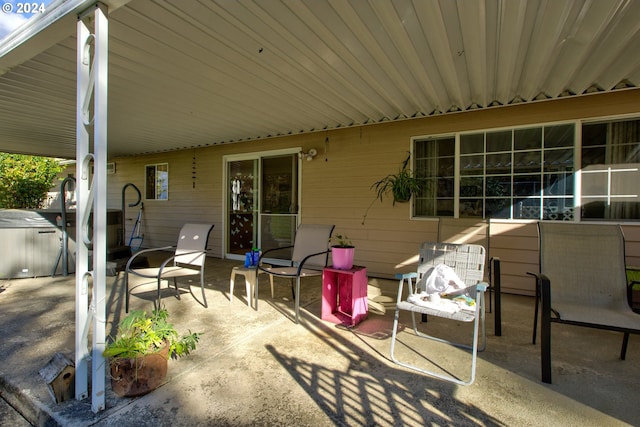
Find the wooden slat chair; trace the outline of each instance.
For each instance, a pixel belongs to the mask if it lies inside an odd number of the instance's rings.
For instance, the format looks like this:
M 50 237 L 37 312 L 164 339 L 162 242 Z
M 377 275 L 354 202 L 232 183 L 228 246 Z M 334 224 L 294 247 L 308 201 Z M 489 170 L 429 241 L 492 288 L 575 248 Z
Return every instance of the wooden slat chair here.
M 540 260 L 540 273 L 532 273 L 536 278 L 536 285 L 541 307 L 541 372 L 542 382 L 552 383 L 551 360 L 551 322 L 623 332 L 623 339 L 620 358 L 625 360 L 629 334 L 640 334 L 640 316 L 632 311 L 628 303 L 625 264 L 625 245 L 622 231 L 618 225 L 548 222 L 539 222 Z M 534 344 L 537 326 L 534 321 Z M 536 300 L 536 321 L 538 305 Z
M 485 301 L 484 294 L 488 285 L 482 281 L 484 276 L 485 250 L 481 245 L 425 242 L 421 246 L 417 273 L 400 274 L 396 276 L 399 280 L 398 294 L 392 334 L 390 354 L 393 361 L 400 365 L 440 379 L 462 385 L 469 385 L 474 383 L 478 350 L 482 351 L 486 345 L 485 318 Z M 397 337 L 399 324 L 399 315 L 401 310 L 410 311 L 412 320 L 413 330 L 417 336 L 471 350 L 471 364 L 469 378 L 465 380 L 451 374 L 429 370 L 397 359 L 395 355 L 395 345 Z M 426 306 L 409 301 L 411 295 L 420 291 L 424 291 L 424 280 L 431 270 L 440 263 L 452 268 L 466 286 L 463 293 L 475 300 L 475 307 L 473 311 L 462 310 L 451 313 L 444 305 L 441 310 L 437 304 Z M 456 342 L 443 338 L 432 336 L 418 330 L 415 313 L 426 314 L 456 321 L 473 322 L 473 330 L 471 340 L 471 345 Z M 408 294 L 407 299 L 403 300 L 403 287 L 405 280 L 408 285 Z M 415 287 L 412 280 L 416 280 Z

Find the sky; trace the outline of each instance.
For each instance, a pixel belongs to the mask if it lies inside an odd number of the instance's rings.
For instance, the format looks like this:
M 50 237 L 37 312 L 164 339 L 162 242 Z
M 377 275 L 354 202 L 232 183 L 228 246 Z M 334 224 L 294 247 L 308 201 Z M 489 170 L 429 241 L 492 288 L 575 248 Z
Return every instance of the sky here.
M 36 14 L 39 14 L 41 10 L 46 10 L 47 6 L 54 0 L 25 1 L 7 0 L 0 0 L 0 40 L 16 29 L 30 18 Z M 35 13 L 33 13 L 35 8 Z

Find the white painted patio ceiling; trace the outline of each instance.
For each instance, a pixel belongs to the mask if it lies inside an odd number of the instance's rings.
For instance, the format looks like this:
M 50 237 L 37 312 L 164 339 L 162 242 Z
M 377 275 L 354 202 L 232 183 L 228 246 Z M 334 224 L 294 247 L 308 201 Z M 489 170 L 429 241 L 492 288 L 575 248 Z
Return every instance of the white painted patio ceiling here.
M 109 156 L 133 155 L 251 140 L 423 116 L 601 91 L 619 90 L 640 85 L 640 0 L 530 0 L 440 0 L 269 0 L 169 1 L 133 0 L 110 12 L 109 71 Z M 19 46 L 0 60 L 0 151 L 75 157 L 76 50 L 75 27 L 73 21 L 62 30 L 51 31 L 52 45 L 45 50 Z M 32 58 L 5 70 L 18 51 Z

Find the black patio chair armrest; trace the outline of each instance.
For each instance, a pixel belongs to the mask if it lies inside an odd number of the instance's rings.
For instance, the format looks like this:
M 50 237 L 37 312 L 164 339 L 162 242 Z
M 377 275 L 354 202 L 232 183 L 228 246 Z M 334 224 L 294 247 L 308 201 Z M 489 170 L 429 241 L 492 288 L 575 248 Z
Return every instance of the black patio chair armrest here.
M 259 258 L 259 263 L 265 256 L 267 254 L 278 251 L 286 249 L 289 249 L 295 247 L 292 245 L 288 245 L 288 246 L 273 248 L 262 252 Z
M 268 270 L 262 268 L 263 259 L 265 256 L 267 254 L 278 251 L 286 249 L 290 249 L 294 247 L 293 245 L 287 245 L 289 246 L 279 247 L 275 248 L 264 251 L 260 254 L 260 256 L 258 260 L 257 266 L 256 266 L 258 270 L 264 271 L 268 273 Z M 290 261 L 288 260 L 282 260 L 285 261 Z
M 160 279 L 162 276 L 163 271 L 166 266 L 173 260 L 177 257 L 185 255 L 196 254 L 202 254 L 206 255 L 207 251 L 203 251 L 197 250 L 198 251 L 194 251 L 186 252 L 178 254 L 174 254 L 168 258 L 164 260 L 158 270 L 158 278 Z
M 536 344 L 537 329 L 538 317 L 540 298 L 540 290 L 541 274 L 532 272 L 528 272 L 525 274 L 532 276 L 536 279 L 535 290 L 534 318 L 533 326 L 532 339 L 532 344 Z
M 161 247 L 145 249 L 137 252 L 129 259 L 125 267 L 126 271 L 129 271 L 132 263 L 138 256 L 152 252 L 156 252 L 165 251 L 171 249 L 175 249 L 175 246 L 164 246 L 166 247 Z
M 318 255 L 326 254 L 328 255 L 331 251 L 331 249 L 327 249 L 327 250 L 307 255 L 306 257 L 302 259 L 298 266 L 297 273 L 298 277 L 299 276 L 301 271 L 304 267 L 304 265 L 308 259 Z M 325 265 L 326 267 L 326 263 L 325 261 Z
M 633 310 L 637 312 L 638 309 L 634 309 L 633 306 L 633 289 L 634 285 L 640 285 L 640 281 L 638 280 L 633 280 L 628 283 L 627 290 L 627 296 L 628 302 L 630 306 Z
M 526 272 L 526 274 L 531 276 L 535 277 L 537 281 L 541 279 L 542 274 L 540 273 L 530 272 Z

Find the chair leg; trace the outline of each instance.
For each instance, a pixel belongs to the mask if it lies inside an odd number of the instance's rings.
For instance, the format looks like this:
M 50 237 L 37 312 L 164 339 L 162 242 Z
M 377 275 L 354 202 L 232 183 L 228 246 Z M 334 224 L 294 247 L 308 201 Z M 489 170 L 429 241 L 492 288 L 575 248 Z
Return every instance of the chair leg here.
M 208 304 L 206 298 L 204 286 L 204 272 L 202 269 L 200 275 L 200 280 L 201 290 L 203 301 L 203 306 L 206 308 L 208 308 Z
M 488 310 L 490 314 L 492 311 L 492 299 L 493 283 L 494 283 L 492 279 L 493 267 L 493 258 L 490 258 L 489 261 L 487 270 L 488 276 L 488 281 L 489 287 L 488 285 L 487 291 L 489 295 L 488 302 Z
M 399 309 L 396 309 L 394 316 L 394 322 L 392 331 L 390 355 L 391 360 L 397 364 L 433 377 L 446 381 L 461 385 L 470 385 L 474 383 L 477 363 L 477 353 L 483 350 L 486 345 L 486 336 L 482 338 L 483 342 L 481 349 L 479 346 L 479 337 L 480 321 L 476 319 L 473 328 L 473 341 L 471 346 L 456 343 L 418 332 L 418 336 L 440 342 L 471 350 L 471 369 L 469 375 L 469 379 L 465 381 L 451 375 L 441 374 L 437 372 L 427 370 L 398 360 L 395 355 L 395 346 L 397 339 L 397 334 L 399 319 Z M 482 316 L 478 312 L 477 315 Z M 484 332 L 484 324 L 482 328 Z
M 551 361 L 551 313 L 550 290 L 550 284 L 548 280 L 543 280 L 540 286 L 541 290 L 541 372 L 542 382 L 550 384 L 552 383 Z
M 251 290 L 251 297 L 253 301 L 255 304 L 254 309 L 256 310 L 258 309 L 259 293 L 259 271 L 256 269 L 253 274 L 254 274 L 253 278 L 254 278 L 253 286 Z
M 390 358 L 394 363 L 439 379 L 461 385 L 471 385 L 475 380 L 475 376 L 477 361 L 477 353 L 484 350 L 486 346 L 486 329 L 484 324 L 485 316 L 485 305 L 484 292 L 476 295 L 476 304 L 475 318 L 473 328 L 473 337 L 471 346 L 454 342 L 422 333 L 417 328 L 415 313 L 411 311 L 413 329 L 417 336 L 433 340 L 439 342 L 471 350 L 471 370 L 467 381 L 462 380 L 452 375 L 430 371 L 411 364 L 399 361 L 395 355 L 395 346 L 397 339 L 400 309 L 396 305 L 391 339 Z M 398 296 L 402 294 L 402 280 L 399 286 Z M 482 327 L 482 338 L 478 335 Z M 481 339 L 482 345 L 478 346 Z
M 620 357 L 621 360 L 625 360 L 626 356 L 626 353 L 628 345 L 629 337 L 629 333 L 625 332 L 623 336 L 623 341 L 621 350 Z
M 234 285 L 236 273 L 235 270 L 232 269 L 231 275 L 230 278 L 230 284 L 229 297 L 231 303 L 233 299 Z
M 500 258 L 493 258 L 494 265 L 493 268 L 493 278 L 494 298 L 494 332 L 495 336 L 502 336 L 501 305 L 501 283 Z M 490 297 L 491 299 L 491 292 Z
M 270 283 L 271 291 L 271 297 L 273 300 L 274 296 L 274 279 L 273 275 L 269 274 Z
M 249 307 L 252 307 L 253 296 L 253 292 L 255 288 L 255 284 L 254 286 L 251 276 L 250 278 L 251 272 L 246 272 L 245 277 L 245 289 L 247 297 L 247 303 Z
M 129 286 L 128 277 L 128 273 L 125 269 L 124 279 L 125 285 L 125 312 L 128 313 L 129 311 Z
M 296 283 L 295 291 L 294 295 L 295 307 L 295 322 L 299 324 L 299 307 L 300 303 L 299 299 L 300 291 L 300 277 L 296 277 L 295 283 Z
M 538 319 L 539 307 L 540 297 L 541 299 L 540 292 L 540 285 L 537 280 L 536 283 L 536 293 L 535 297 L 534 316 L 532 342 L 535 346 L 536 343 L 537 329 Z
M 254 282 L 254 280 L 257 280 L 258 274 L 257 270 L 255 271 L 241 271 L 240 274 L 244 275 L 245 282 L 245 286 L 247 298 L 247 302 L 249 306 L 252 306 L 252 300 L 257 299 L 257 286 Z M 236 271 L 234 268 L 231 273 L 230 280 L 230 287 L 229 296 L 230 302 L 232 302 L 235 283 Z M 204 295 L 204 287 L 202 284 L 203 288 L 203 294 L 204 306 L 207 307 L 206 299 Z M 202 278 L 202 283 L 204 282 L 204 278 Z
M 392 361 L 399 364 L 401 363 L 396 359 L 395 354 L 395 344 L 397 335 L 397 331 L 399 318 L 399 309 L 396 308 L 394 316 L 394 319 L 392 333 L 390 349 L 390 356 Z
M 156 309 L 160 309 L 161 305 L 161 279 L 162 278 L 158 277 L 157 282 L 157 298 L 155 302 L 154 303 L 154 308 Z

